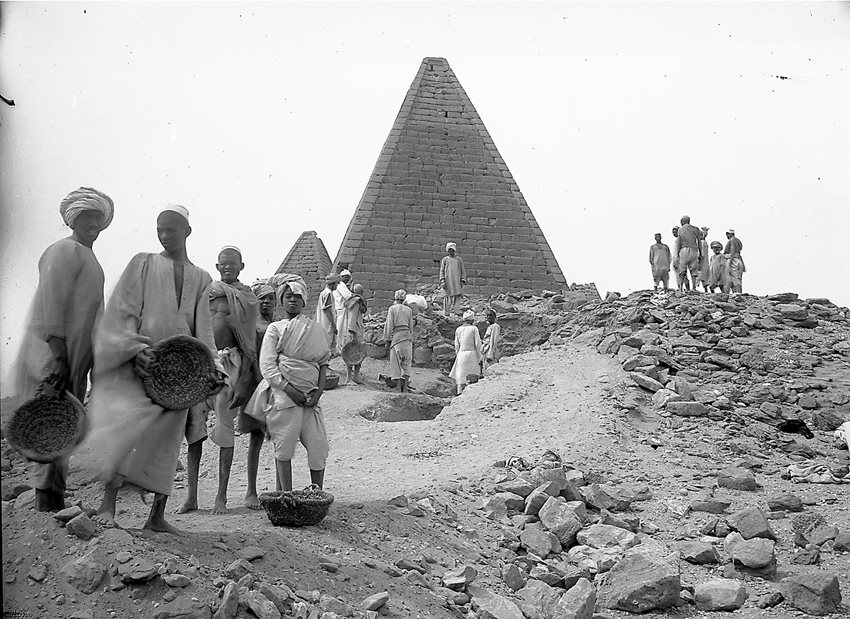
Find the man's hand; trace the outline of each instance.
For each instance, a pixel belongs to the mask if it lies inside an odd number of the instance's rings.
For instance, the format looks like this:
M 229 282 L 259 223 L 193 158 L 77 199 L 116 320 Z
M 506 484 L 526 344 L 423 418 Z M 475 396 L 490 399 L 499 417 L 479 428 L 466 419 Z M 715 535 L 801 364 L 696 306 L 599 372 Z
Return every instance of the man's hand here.
M 323 393 L 323 386 L 320 386 L 319 388 L 311 390 L 307 395 L 306 400 L 305 407 L 315 407 L 318 403 Z
M 70 369 L 68 365 L 66 348 L 64 339 L 56 337 L 49 337 L 48 342 L 51 352 L 51 358 L 47 366 L 44 381 L 60 392 L 64 391 L 69 385 L 70 379 Z
M 134 359 L 134 368 L 138 376 L 145 378 L 150 375 L 148 367 L 153 359 L 153 355 L 150 346 L 138 353 Z
M 297 406 L 306 406 L 307 399 L 304 393 L 303 393 L 288 383 L 284 387 L 284 391 Z

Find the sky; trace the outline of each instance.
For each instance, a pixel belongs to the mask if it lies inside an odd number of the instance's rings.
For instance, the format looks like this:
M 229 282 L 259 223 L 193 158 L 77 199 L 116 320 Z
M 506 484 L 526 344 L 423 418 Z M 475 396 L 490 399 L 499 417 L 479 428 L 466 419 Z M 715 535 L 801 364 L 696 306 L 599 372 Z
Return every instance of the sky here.
M 79 186 L 95 186 L 115 199 L 115 219 L 93 247 L 105 271 L 107 297 L 128 260 L 139 251 L 161 251 L 155 235 L 155 216 L 167 203 L 182 203 L 191 211 L 190 259 L 213 273 L 219 247 L 231 243 L 244 249 L 244 282 L 273 273 L 303 230 L 317 230 L 333 259 L 405 95 L 424 56 L 445 56 L 474 104 L 537 219 L 569 283 L 595 282 L 600 290 L 627 293 L 652 286 L 647 252 L 657 231 L 672 245 L 670 229 L 686 213 L 715 240 L 733 226 L 744 245 L 744 291 L 760 294 L 788 291 L 850 305 L 850 260 L 847 256 L 850 194 L 850 3 L 646 2 L 577 2 L 43 3 L 9 2 L 0 5 L 0 93 L 17 105 L 0 104 L 0 366 L 5 380 L 37 281 L 37 259 L 48 245 L 69 233 L 57 212 L 62 197 Z

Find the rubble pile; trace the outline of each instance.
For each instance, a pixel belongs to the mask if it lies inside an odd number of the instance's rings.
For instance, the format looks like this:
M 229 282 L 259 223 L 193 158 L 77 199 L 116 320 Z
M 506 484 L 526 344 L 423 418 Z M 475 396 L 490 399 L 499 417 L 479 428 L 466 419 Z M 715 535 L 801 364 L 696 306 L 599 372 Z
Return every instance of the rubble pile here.
M 682 417 L 702 417 L 739 423 L 738 429 L 788 452 L 798 451 L 810 457 L 815 453 L 777 430 L 808 436 L 811 430 L 833 431 L 850 417 L 847 387 L 850 382 L 850 311 L 823 299 L 799 300 L 794 292 L 762 297 L 746 295 L 702 294 L 671 295 L 642 291 L 625 298 L 589 306 L 549 340 L 554 343 L 569 335 L 597 343 L 599 353 L 615 356 L 636 385 L 620 402 L 625 409 L 648 407 Z

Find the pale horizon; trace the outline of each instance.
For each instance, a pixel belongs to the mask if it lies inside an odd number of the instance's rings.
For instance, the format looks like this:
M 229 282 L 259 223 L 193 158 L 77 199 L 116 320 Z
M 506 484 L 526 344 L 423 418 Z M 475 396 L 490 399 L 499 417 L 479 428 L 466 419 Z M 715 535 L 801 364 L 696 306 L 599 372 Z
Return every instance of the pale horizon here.
M 246 283 L 273 273 L 302 232 L 315 229 L 333 259 L 421 59 L 432 55 L 446 58 L 488 130 L 536 218 L 569 284 L 595 282 L 601 294 L 652 288 L 647 252 L 657 231 L 672 248 L 671 228 L 686 214 L 718 241 L 731 226 L 744 243 L 744 292 L 761 295 L 788 291 L 850 305 L 850 264 L 846 252 L 850 207 L 850 11 L 847 3 L 348 2 L 336 3 L 12 3 L 0 6 L 0 94 L 16 102 L 15 108 L 0 103 L 0 152 L 2 156 L 0 268 L 0 372 L 5 382 L 37 282 L 37 260 L 47 246 L 70 233 L 57 213 L 60 200 L 79 185 L 97 187 L 115 200 L 115 220 L 93 246 L 105 272 L 107 297 L 124 267 L 136 252 L 159 252 L 154 219 L 167 203 L 183 203 L 190 211 L 189 258 L 214 276 L 217 251 L 229 243 L 243 249 Z

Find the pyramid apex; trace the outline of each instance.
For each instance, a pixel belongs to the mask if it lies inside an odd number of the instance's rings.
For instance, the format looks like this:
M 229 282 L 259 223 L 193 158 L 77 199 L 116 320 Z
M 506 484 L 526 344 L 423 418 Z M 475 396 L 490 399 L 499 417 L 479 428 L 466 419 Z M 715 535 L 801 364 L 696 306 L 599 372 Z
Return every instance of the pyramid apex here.
M 425 57 L 422 62 L 429 64 L 442 64 L 449 65 L 446 59 L 442 57 Z

